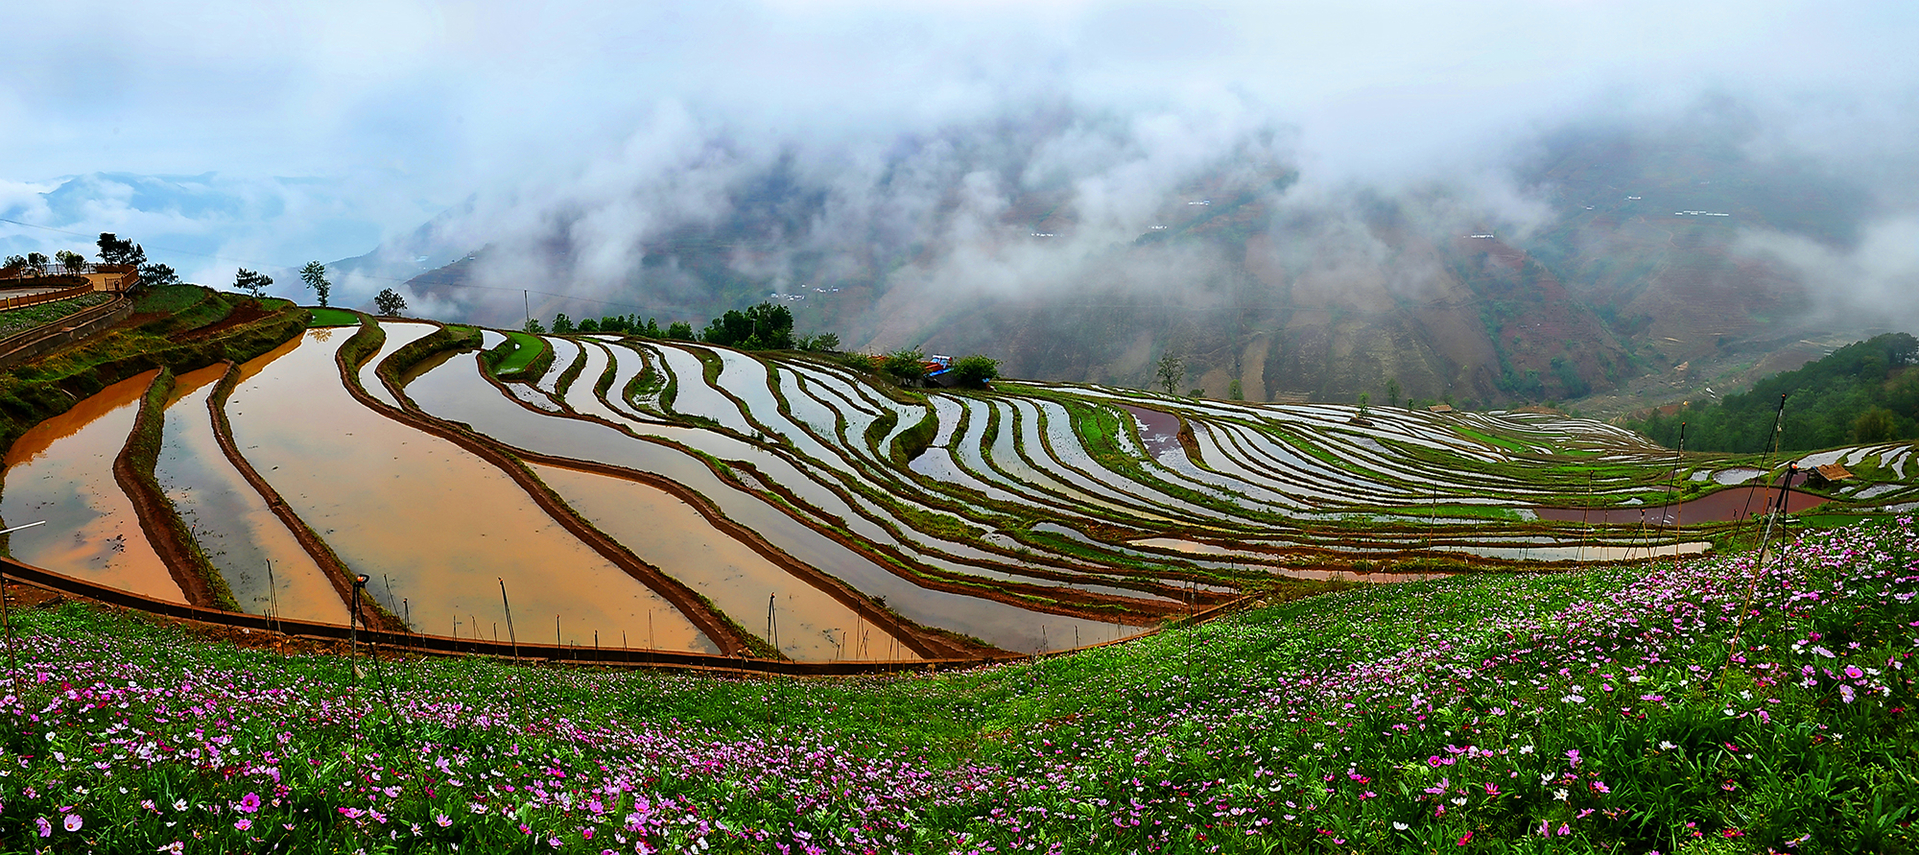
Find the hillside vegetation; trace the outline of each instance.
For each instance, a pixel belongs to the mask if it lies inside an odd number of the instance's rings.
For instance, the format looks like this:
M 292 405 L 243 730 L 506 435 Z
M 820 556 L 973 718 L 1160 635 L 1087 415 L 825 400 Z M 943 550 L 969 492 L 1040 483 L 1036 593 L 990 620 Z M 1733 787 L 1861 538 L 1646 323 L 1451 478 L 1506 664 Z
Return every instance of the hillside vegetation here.
M 828 682 L 766 681 L 518 667 L 490 661 L 360 661 L 361 679 L 346 659 L 240 649 L 75 605 L 20 613 L 19 680 L 1 700 L 0 733 L 11 767 L 0 783 L 8 851 L 593 852 L 1263 852 L 1336 851 L 1913 852 L 1919 739 L 1913 720 L 1919 533 L 1906 515 L 1879 525 L 1804 537 L 1769 564 L 1747 554 L 1544 576 L 1486 576 L 1355 588 L 1087 652 L 976 672 Z
M 1668 447 L 1677 447 L 1682 422 L 1685 426 L 1685 448 L 1698 451 L 1757 452 L 1765 450 L 1782 394 L 1786 402 L 1778 447 L 1787 451 L 1813 450 L 1851 442 L 1868 443 L 1919 437 L 1919 373 L 1911 369 L 1919 362 L 1919 340 L 1906 333 L 1890 333 L 1849 345 L 1803 367 L 1766 378 L 1744 393 L 1731 395 L 1718 402 L 1697 402 L 1668 417 L 1655 413 L 1643 421 L 1627 425 Z

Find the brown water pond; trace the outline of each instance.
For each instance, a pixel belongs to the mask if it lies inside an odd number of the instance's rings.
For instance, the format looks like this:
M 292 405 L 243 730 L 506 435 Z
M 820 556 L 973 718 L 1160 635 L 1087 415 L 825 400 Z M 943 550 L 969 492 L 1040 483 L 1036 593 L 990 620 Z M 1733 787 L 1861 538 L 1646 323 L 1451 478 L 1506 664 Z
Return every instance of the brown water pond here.
M 227 366 L 217 365 L 181 376 L 165 410 L 162 444 L 155 467 L 156 478 L 207 556 L 222 575 L 243 610 L 257 614 L 274 613 L 281 617 L 344 624 L 348 610 L 325 575 L 257 492 L 222 453 L 215 437 L 207 401 Z
M 9 535 L 11 556 L 23 562 L 97 583 L 173 602 L 186 602 L 184 595 L 146 539 L 131 504 L 114 479 L 111 466 L 127 440 L 143 394 L 157 372 L 150 371 L 112 385 L 25 432 L 5 455 L 4 491 L 0 493 L 0 516 L 8 527 L 44 520 L 48 524 Z
M 237 443 L 253 465 L 353 570 L 370 575 L 369 590 L 396 614 L 410 613 L 413 625 L 422 631 L 491 637 L 495 624 L 502 639 L 508 638 L 498 583 L 503 579 L 511 597 L 519 638 L 544 641 L 554 638 L 556 616 L 565 642 L 591 645 L 597 630 L 604 645 L 624 631 L 632 638 L 652 636 L 658 648 L 713 652 L 718 649 L 665 601 L 560 527 L 502 472 L 447 441 L 414 431 L 359 404 L 343 388 L 333 358 L 344 335 L 327 337 L 317 330 L 308 332 L 296 347 L 266 363 L 236 390 L 227 407 Z

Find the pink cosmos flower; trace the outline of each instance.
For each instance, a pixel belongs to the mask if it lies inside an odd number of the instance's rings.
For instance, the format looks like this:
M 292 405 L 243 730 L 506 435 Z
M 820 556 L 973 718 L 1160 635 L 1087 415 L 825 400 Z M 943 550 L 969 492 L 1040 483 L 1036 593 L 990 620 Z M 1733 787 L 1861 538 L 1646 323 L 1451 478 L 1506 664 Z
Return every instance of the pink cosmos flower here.
M 252 822 L 249 818 L 242 817 L 233 824 L 236 829 L 244 832 L 250 830 Z
M 66 831 L 71 832 L 77 832 L 83 827 L 83 820 L 81 816 L 77 814 L 67 814 L 63 821 L 63 825 Z

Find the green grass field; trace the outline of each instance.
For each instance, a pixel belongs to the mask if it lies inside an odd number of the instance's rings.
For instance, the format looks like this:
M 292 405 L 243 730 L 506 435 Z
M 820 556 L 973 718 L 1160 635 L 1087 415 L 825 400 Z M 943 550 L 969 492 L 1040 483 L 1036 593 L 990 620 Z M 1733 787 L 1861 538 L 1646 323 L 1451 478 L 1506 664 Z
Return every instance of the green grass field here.
M 523 370 L 542 352 L 549 348 L 543 339 L 527 333 L 515 331 L 505 332 L 515 344 L 515 349 L 495 369 L 496 373 L 509 374 Z
M 1631 852 L 1914 852 L 1919 786 L 1917 537 L 1909 518 L 1803 538 L 1763 568 L 1748 554 L 1553 575 L 1491 575 L 1347 589 L 1077 654 L 972 672 L 837 680 L 774 680 L 595 672 L 478 661 L 361 660 L 357 682 L 346 659 L 237 649 L 75 604 L 17 612 L 23 680 L 0 701 L 8 774 L 0 777 L 0 847 L 9 851 L 614 852 Z
M 313 317 L 309 324 L 309 328 L 356 326 L 360 324 L 360 317 L 357 313 L 342 309 L 334 308 L 308 307 Z

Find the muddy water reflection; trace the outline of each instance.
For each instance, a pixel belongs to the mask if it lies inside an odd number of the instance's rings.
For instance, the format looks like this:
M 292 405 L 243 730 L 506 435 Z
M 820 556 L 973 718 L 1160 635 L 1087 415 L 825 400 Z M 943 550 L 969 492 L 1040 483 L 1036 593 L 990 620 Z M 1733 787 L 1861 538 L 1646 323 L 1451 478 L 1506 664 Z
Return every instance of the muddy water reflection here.
M 224 363 L 181 376 L 165 411 L 163 442 L 155 466 L 157 480 L 192 531 L 201 548 L 222 575 L 243 610 L 263 615 L 275 604 L 280 617 L 344 624 L 348 611 L 327 578 L 255 490 L 226 459 L 215 438 L 206 401 L 226 369 Z M 268 561 L 272 563 L 273 596 L 269 597 Z
M 396 614 L 409 609 L 415 626 L 428 632 L 491 635 L 496 621 L 506 638 L 497 578 L 504 578 L 523 640 L 551 640 L 556 614 L 567 642 L 592 645 L 594 633 L 646 637 L 650 614 L 658 647 L 713 652 L 717 649 L 666 602 L 563 530 L 500 471 L 441 439 L 413 431 L 362 406 L 345 392 L 334 365 L 334 348 L 344 336 L 327 342 L 311 330 L 298 347 L 262 367 L 231 396 L 228 410 L 237 443 L 259 471 L 353 569 L 373 577 L 369 589 Z M 471 358 L 453 361 L 471 367 Z
M 407 393 L 422 409 L 441 418 L 463 422 L 509 445 L 577 459 L 596 461 L 665 477 L 701 493 L 715 503 L 728 518 L 750 528 L 794 558 L 838 578 L 870 597 L 884 598 L 889 608 L 918 623 L 967 633 L 1007 650 L 1020 652 L 1069 646 L 1076 630 L 1086 643 L 1135 633 L 1137 629 L 1035 612 L 994 601 L 923 588 L 895 575 L 859 553 L 802 524 L 757 497 L 728 486 L 692 455 L 656 443 L 638 440 L 607 426 L 575 419 L 541 416 L 508 400 L 478 375 L 475 360 L 459 357 L 431 371 L 408 386 Z
M 798 579 L 742 543 L 720 532 L 687 503 L 651 485 L 557 467 L 534 465 L 535 472 L 576 511 L 639 556 L 708 598 L 747 630 L 764 638 L 769 594 L 775 597 L 780 651 L 800 660 L 920 658 L 842 603 Z M 842 657 L 839 645 L 848 645 Z
M 111 466 L 126 442 L 143 394 L 157 372 L 149 371 L 111 386 L 25 432 L 5 454 L 4 491 L 0 493 L 0 517 L 10 527 L 45 519 L 47 525 L 9 535 L 12 556 L 23 562 L 97 583 L 183 604 L 184 595 L 146 539 L 131 504 L 114 479 Z

